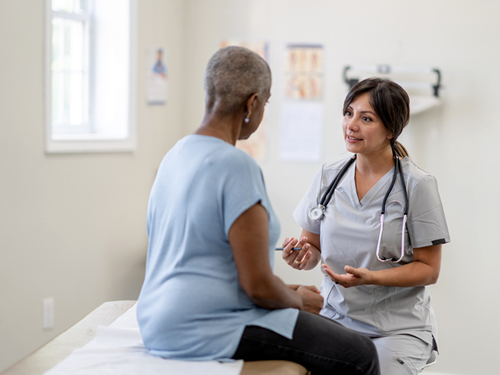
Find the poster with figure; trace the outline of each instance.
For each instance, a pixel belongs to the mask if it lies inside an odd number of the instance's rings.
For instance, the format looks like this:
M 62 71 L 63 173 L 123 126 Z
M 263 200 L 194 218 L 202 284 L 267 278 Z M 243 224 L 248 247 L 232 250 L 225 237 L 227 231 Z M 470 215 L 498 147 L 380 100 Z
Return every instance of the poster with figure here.
M 287 46 L 286 53 L 285 82 L 285 97 L 291 99 L 322 100 L 323 80 L 323 61 L 324 55 L 322 45 L 291 44 Z
M 259 127 L 251 137 L 245 140 L 238 140 L 235 147 L 242 149 L 252 156 L 255 159 L 261 161 L 265 159 L 266 151 L 266 132 L 265 115 Z M 238 46 L 247 48 L 256 53 L 267 61 L 268 44 L 264 42 L 246 42 L 230 40 L 221 42 L 221 48 L 228 46 Z
M 168 71 L 164 49 L 162 48 L 150 48 L 147 53 L 147 64 L 146 62 L 147 72 L 146 76 L 147 82 L 147 103 L 151 105 L 165 105 L 167 101 L 168 85 Z
M 282 106 L 281 121 L 281 132 L 280 155 L 281 160 L 293 162 L 317 162 L 321 160 L 322 151 L 323 95 L 323 67 L 324 53 L 322 45 L 310 44 L 288 44 L 285 51 L 285 101 Z

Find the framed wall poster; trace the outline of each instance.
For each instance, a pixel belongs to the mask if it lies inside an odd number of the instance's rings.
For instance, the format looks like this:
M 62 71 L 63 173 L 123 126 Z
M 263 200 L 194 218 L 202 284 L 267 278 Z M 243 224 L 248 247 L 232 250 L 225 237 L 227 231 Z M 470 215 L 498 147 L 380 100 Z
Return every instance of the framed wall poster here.
M 165 53 L 163 48 L 150 48 L 147 52 L 146 62 L 147 72 L 146 77 L 147 103 L 150 105 L 164 105 L 167 103 L 168 85 L 168 71 Z
M 281 160 L 297 162 L 317 162 L 321 160 L 322 149 L 323 99 L 323 67 L 324 53 L 323 46 L 318 44 L 288 44 L 285 51 L 285 100 L 282 106 L 281 119 L 281 132 L 280 155 Z M 293 146 L 298 144 L 307 144 L 307 148 Z
M 286 50 L 285 83 L 285 97 L 289 99 L 321 100 L 323 95 L 323 63 L 324 55 L 322 45 L 313 45 L 289 44 Z

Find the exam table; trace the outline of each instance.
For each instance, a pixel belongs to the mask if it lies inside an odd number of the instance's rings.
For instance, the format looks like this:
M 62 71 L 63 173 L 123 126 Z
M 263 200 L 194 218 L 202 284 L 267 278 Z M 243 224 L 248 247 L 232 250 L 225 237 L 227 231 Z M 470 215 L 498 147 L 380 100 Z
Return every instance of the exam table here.
M 0 375 L 41 375 L 53 368 L 69 356 L 75 350 L 83 347 L 94 339 L 99 326 L 106 327 L 112 324 L 116 320 L 133 307 L 136 301 L 113 301 L 104 303 L 76 324 L 25 358 L 0 373 Z M 302 366 L 293 362 L 283 361 L 256 361 L 254 362 L 244 362 L 241 370 L 240 375 L 307 375 L 307 370 Z

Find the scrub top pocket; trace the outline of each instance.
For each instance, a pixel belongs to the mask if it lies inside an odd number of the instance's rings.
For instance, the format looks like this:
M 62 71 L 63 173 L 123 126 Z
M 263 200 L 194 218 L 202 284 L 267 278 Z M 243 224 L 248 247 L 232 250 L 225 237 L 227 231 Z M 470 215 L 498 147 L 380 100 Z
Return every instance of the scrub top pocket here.
M 381 240 L 379 253 L 380 257 L 384 257 L 389 259 L 394 257 L 398 260 L 401 255 L 402 239 L 404 239 L 404 252 L 403 263 L 407 263 L 412 261 L 413 257 L 407 225 L 403 228 L 403 222 L 404 206 L 399 200 L 392 200 L 387 203 L 384 218 L 383 231 Z

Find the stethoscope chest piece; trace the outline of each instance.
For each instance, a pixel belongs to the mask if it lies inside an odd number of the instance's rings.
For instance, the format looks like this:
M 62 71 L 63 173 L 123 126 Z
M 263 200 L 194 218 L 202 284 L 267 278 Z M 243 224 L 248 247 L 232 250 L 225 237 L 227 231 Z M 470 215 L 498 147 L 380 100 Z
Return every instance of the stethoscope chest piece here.
M 309 211 L 309 218 L 312 220 L 321 220 L 325 217 L 325 213 L 324 213 L 326 209 L 323 205 L 319 205 L 314 207 Z

